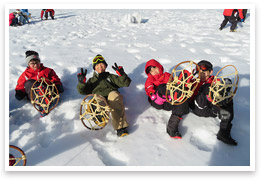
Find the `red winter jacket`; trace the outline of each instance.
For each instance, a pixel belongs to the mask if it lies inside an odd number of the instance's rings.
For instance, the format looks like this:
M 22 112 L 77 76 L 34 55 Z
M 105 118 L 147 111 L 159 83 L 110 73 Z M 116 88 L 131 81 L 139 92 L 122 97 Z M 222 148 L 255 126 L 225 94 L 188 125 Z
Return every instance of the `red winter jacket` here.
M 234 9 L 224 9 L 223 15 L 226 16 L 232 16 Z M 244 19 L 243 13 L 243 9 L 237 9 L 239 13 L 239 17 L 242 19 Z
M 57 85 L 62 85 L 62 84 L 59 78 L 56 74 L 54 70 L 50 68 L 44 67 L 42 63 L 41 64 L 39 69 L 35 71 L 29 67 L 26 68 L 26 69 L 19 78 L 15 90 L 20 90 L 24 92 L 25 92 L 24 83 L 28 80 L 32 79 L 37 80 L 41 78 L 42 77 L 44 77 L 50 80 Z
M 12 13 L 10 13 L 9 16 L 9 26 L 10 26 L 12 22 L 15 17 L 16 16 Z
M 195 90 L 194 93 L 190 99 L 193 100 L 194 100 L 194 99 L 197 95 L 199 92 L 200 87 L 203 85 L 207 84 L 211 84 L 214 78 L 214 76 L 210 76 L 206 81 L 200 81 L 198 84 L 198 85 Z
M 46 13 L 51 12 L 54 17 L 55 11 L 52 9 L 47 9 L 44 11 L 43 9 L 41 12 L 41 20 L 43 18 L 44 12 L 48 12 Z
M 145 90 L 147 95 L 150 96 L 151 96 L 151 93 L 155 93 L 155 89 L 161 84 L 166 84 L 168 81 L 171 74 L 166 72 L 164 73 L 163 74 L 164 69 L 162 65 L 157 61 L 153 59 L 150 59 L 146 64 L 145 69 L 145 73 L 147 68 L 147 67 L 151 66 L 158 67 L 160 71 L 160 74 L 152 76 L 149 72 L 147 75 L 148 77 L 145 83 Z

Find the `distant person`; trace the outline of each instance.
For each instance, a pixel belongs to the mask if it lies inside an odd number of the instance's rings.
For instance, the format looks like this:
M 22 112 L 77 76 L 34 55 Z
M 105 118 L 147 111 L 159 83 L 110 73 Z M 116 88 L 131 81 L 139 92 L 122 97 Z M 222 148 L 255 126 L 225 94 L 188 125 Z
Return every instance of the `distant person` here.
M 29 14 L 25 13 L 23 13 L 20 9 L 16 9 L 15 13 L 17 18 L 18 18 L 18 23 L 19 25 L 23 25 L 27 23 L 29 23 Z
M 31 18 L 31 13 L 28 12 L 28 9 L 22 9 L 20 10 L 25 19 L 23 23 L 24 25 L 26 22 L 29 23 L 29 21 Z
M 48 18 L 48 12 L 52 20 L 53 19 L 54 19 L 55 12 L 54 9 L 42 9 L 41 14 L 41 20 L 43 20 L 43 16 L 45 16 L 46 21 Z
M 19 25 L 18 22 L 18 18 L 17 18 L 15 13 L 13 12 L 9 14 L 9 26 L 18 26 Z
M 118 90 L 119 88 L 123 87 L 127 87 L 131 84 L 131 80 L 125 72 L 122 66 L 117 66 L 116 62 L 112 67 L 118 75 L 112 74 L 106 71 L 108 65 L 102 55 L 98 54 L 93 60 L 92 63 L 94 71 L 93 76 L 86 81 L 86 76 L 87 70 L 83 71 L 83 68 L 81 68 L 81 73 L 77 74 L 78 80 L 77 89 L 79 93 L 83 95 L 94 94 L 101 95 L 107 100 L 108 104 L 111 109 L 112 121 L 113 128 L 117 131 L 117 136 L 122 137 L 128 135 L 128 125 L 125 111 L 125 107 L 123 101 L 123 97 Z
M 172 138 L 179 139 L 183 138 L 179 131 L 179 124 L 182 119 L 183 119 L 182 116 L 189 113 L 189 106 L 187 101 L 182 104 L 178 105 L 173 105 L 166 101 L 166 85 L 171 75 L 170 73 L 166 72 L 164 72 L 164 69 L 162 65 L 157 61 L 153 59 L 150 59 L 146 64 L 145 69 L 145 73 L 146 73 L 148 77 L 145 83 L 145 90 L 148 97 L 148 100 L 151 105 L 152 106 L 157 109 L 160 110 L 162 109 L 168 111 L 172 111 L 171 115 L 168 122 L 166 131 L 169 135 Z
M 244 21 L 242 22 L 245 22 L 247 11 L 249 9 L 243 9 L 243 10 Z M 241 21 L 240 16 L 238 20 Z
M 239 15 L 240 21 L 240 22 L 244 22 L 243 9 L 224 9 L 223 16 L 224 14 L 224 19 L 221 25 L 220 26 L 219 30 L 221 30 L 225 27 L 228 22 L 230 22 L 232 24 L 230 28 L 230 32 L 236 32 L 235 28 L 237 27 L 238 17 Z

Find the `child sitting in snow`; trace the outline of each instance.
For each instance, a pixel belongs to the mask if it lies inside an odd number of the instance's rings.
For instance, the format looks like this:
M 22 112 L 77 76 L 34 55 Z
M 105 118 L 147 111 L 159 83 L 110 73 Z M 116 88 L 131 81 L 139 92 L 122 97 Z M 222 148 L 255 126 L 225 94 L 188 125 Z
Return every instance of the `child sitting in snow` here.
M 81 67 L 81 73 L 78 74 L 78 78 L 79 84 L 78 82 L 77 88 L 78 92 L 83 95 L 92 94 L 97 94 L 102 96 L 106 98 L 108 102 L 109 106 L 112 110 L 111 112 L 113 128 L 117 131 L 117 136 L 121 137 L 129 134 L 127 130 L 128 124 L 126 120 L 125 108 L 123 102 L 123 96 L 117 91 L 121 87 L 127 87 L 131 84 L 131 80 L 123 70 L 122 66 L 117 66 L 116 62 L 112 67 L 118 75 L 111 74 L 108 72 L 106 72 L 107 64 L 104 58 L 99 54 L 93 59 L 92 65 L 95 72 L 93 73 L 93 77 L 89 78 L 86 83 L 86 77 L 87 69 L 85 73 Z
M 198 63 L 198 64 L 200 68 L 200 82 L 196 88 L 193 95 L 190 99 L 189 103 L 193 113 L 201 117 L 217 117 L 221 120 L 219 132 L 217 134 L 217 139 L 222 141 L 227 144 L 236 146 L 238 144 L 237 143 L 231 136 L 232 121 L 234 117 L 233 104 L 233 100 L 227 103 L 226 99 L 222 105 L 221 107 L 216 106 L 211 103 L 209 97 L 208 99 L 209 89 L 210 86 L 213 81 L 214 77 L 212 74 L 213 72 L 213 66 L 209 61 L 203 60 Z M 226 82 L 227 83 L 231 84 L 232 83 L 230 79 L 225 78 Z
M 147 62 L 145 67 L 145 71 L 148 77 L 145 83 L 145 89 L 146 93 L 149 97 L 148 99 L 151 105 L 157 109 L 163 109 L 168 111 L 172 111 L 172 113 L 168 122 L 167 128 L 167 132 L 171 138 L 181 139 L 183 137 L 182 136 L 179 132 L 178 128 L 180 120 L 181 120 L 183 115 L 189 113 L 189 107 L 187 102 L 184 103 L 180 105 L 171 105 L 168 101 L 167 103 L 165 95 L 166 93 L 166 83 L 168 82 L 169 78 L 171 75 L 170 73 L 164 72 L 164 69 L 162 65 L 157 61 L 153 59 L 152 59 Z
M 55 84 L 60 94 L 64 91 L 62 84 L 59 78 L 53 69 L 43 66 L 43 65 L 40 61 L 39 55 L 37 52 L 29 50 L 25 52 L 26 56 L 26 62 L 27 66 L 26 70 L 22 73 L 18 80 L 17 85 L 15 89 L 16 93 L 15 96 L 17 100 L 22 100 L 26 95 L 29 99 L 31 88 L 32 86 L 35 81 L 43 77 L 48 79 Z
M 15 26 L 19 25 L 18 22 L 18 17 L 17 19 L 16 14 L 17 13 L 13 12 L 9 14 L 9 26 Z
M 48 12 L 50 16 L 53 20 L 54 19 L 54 15 L 55 13 L 54 9 L 42 9 L 41 12 L 41 20 L 43 20 L 43 16 L 44 14 L 46 21 L 48 18 Z

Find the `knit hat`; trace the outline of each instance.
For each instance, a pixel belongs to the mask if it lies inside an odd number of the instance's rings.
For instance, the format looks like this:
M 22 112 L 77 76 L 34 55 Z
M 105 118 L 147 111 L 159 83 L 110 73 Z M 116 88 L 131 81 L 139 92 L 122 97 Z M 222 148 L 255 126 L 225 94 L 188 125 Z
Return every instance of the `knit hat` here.
M 95 66 L 100 63 L 104 63 L 107 68 L 108 65 L 102 55 L 99 54 L 97 55 L 96 56 L 93 60 L 92 63 L 94 71 L 95 70 Z
M 37 52 L 30 50 L 29 50 L 25 52 L 26 58 L 26 64 L 28 65 L 31 60 L 38 60 L 40 62 L 39 54 Z
M 200 69 L 205 70 L 210 70 L 208 71 L 213 70 L 213 66 L 209 61 L 205 60 L 201 60 L 198 64 L 200 68 Z

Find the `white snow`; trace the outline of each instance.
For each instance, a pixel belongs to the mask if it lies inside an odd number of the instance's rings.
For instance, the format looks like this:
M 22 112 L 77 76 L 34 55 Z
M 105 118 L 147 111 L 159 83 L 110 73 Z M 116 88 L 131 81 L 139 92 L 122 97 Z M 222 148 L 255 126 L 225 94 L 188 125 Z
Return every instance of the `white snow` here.
M 29 166 L 57 166 L 125 166 L 129 167 L 144 166 L 177 166 L 189 167 L 194 166 L 240 166 L 247 167 L 251 166 L 250 151 L 250 31 L 250 11 L 248 11 L 246 22 L 238 24 L 238 33 L 230 33 L 228 24 L 224 30 L 220 31 L 218 29 L 223 19 L 223 9 L 172 9 L 168 10 L 154 9 L 127 10 L 115 9 L 56 9 L 56 20 L 40 21 L 40 9 L 29 9 L 33 18 L 31 24 L 18 27 L 9 27 L 9 34 L 9 138 L 10 144 L 17 146 L 24 150 L 27 156 Z M 145 63 L 152 58 L 158 60 L 164 67 L 166 72 L 171 72 L 175 65 L 186 60 L 193 60 L 197 62 L 203 59 L 213 62 L 215 72 L 227 64 L 233 64 L 237 67 L 240 77 L 238 92 L 234 99 L 234 108 L 235 114 L 233 122 L 232 137 L 238 141 L 238 146 L 234 147 L 224 144 L 216 139 L 216 134 L 219 128 L 219 118 L 199 118 L 191 112 L 184 116 L 179 128 L 183 137 L 180 141 L 170 138 L 166 132 L 166 126 L 171 112 L 155 109 L 149 105 L 144 89 L 146 78 L 144 70 Z M 91 77 L 93 72 L 91 61 L 97 53 L 101 53 L 105 58 L 108 64 L 108 72 L 115 73 L 111 67 L 115 62 L 122 66 L 132 80 L 130 87 L 119 89 L 124 98 L 130 135 L 119 139 L 110 122 L 104 129 L 97 131 L 90 131 L 83 126 L 79 118 L 80 103 L 85 96 L 78 94 L 76 87 L 77 83 L 77 75 L 82 67 L 88 69 L 87 78 Z M 58 105 L 48 116 L 41 119 L 39 114 L 27 100 L 19 101 L 15 99 L 15 88 L 17 80 L 26 67 L 24 54 L 26 50 L 34 50 L 39 52 L 41 60 L 45 66 L 53 68 L 61 79 L 65 90 Z M 141 23 L 131 23 L 126 21 L 127 14 L 139 13 L 142 18 Z

